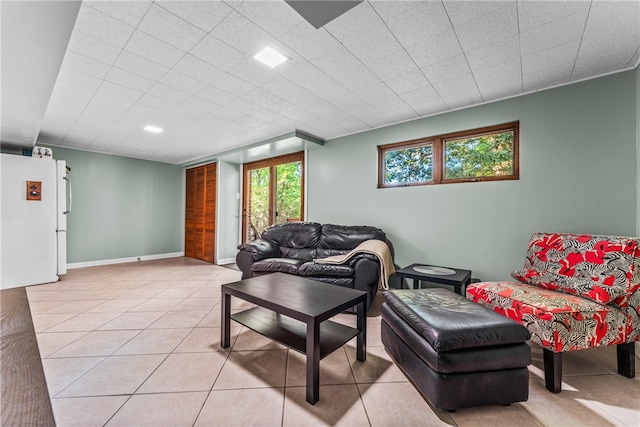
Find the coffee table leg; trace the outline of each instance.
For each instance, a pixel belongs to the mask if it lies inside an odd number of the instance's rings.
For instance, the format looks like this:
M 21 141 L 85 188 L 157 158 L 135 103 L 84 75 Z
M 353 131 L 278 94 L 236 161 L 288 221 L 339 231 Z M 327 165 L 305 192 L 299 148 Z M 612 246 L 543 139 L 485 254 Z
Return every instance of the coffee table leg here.
M 366 302 L 365 300 L 357 305 L 357 328 L 360 332 L 357 336 L 357 361 L 366 361 L 366 312 L 365 308 Z
M 221 347 L 225 348 L 229 347 L 230 343 L 230 319 L 231 295 L 227 294 L 223 291 L 222 295 L 221 308 L 221 317 L 222 315 L 221 324 L 222 325 L 221 332 Z
M 306 401 L 314 405 L 319 399 L 319 373 L 320 351 L 320 326 L 319 322 L 313 321 L 307 324 L 306 351 Z

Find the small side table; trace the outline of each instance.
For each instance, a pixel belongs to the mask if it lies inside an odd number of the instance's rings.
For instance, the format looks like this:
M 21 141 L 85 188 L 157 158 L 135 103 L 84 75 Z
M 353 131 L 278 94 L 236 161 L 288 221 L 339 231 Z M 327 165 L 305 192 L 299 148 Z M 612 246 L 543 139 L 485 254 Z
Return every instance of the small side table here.
M 413 279 L 414 289 L 417 289 L 420 281 L 425 281 L 453 286 L 455 291 L 464 296 L 465 289 L 471 280 L 471 271 L 469 270 L 445 267 L 439 267 L 415 263 L 396 272 L 396 288 L 402 289 L 403 285 L 403 278 Z M 451 274 L 435 274 L 427 272 L 422 272 L 415 269 L 415 267 L 429 268 L 430 267 L 436 270 L 445 268 L 455 272 Z

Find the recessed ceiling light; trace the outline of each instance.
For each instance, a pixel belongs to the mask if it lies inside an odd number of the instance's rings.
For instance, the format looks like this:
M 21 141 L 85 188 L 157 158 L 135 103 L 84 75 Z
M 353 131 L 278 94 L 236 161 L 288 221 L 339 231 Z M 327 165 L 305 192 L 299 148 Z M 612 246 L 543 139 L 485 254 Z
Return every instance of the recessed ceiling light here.
M 254 55 L 254 58 L 272 68 L 274 68 L 282 63 L 288 59 L 286 56 L 270 46 L 267 46 L 258 53 Z
M 148 125 L 144 127 L 145 132 L 146 131 L 156 133 L 160 133 L 164 130 L 161 128 L 149 125 Z

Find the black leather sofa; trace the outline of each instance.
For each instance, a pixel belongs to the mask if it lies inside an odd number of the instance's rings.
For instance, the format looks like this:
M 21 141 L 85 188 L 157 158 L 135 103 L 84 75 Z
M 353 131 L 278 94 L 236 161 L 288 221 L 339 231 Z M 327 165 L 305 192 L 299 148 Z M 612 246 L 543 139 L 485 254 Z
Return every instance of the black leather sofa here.
M 380 267 L 377 257 L 367 253 L 357 254 L 344 264 L 327 264 L 313 263 L 314 259 L 347 254 L 365 240 L 375 239 L 385 241 L 391 247 L 384 232 L 379 228 L 368 226 L 348 226 L 307 222 L 297 222 L 271 226 L 262 233 L 261 238 L 239 246 L 235 262 L 242 272 L 242 279 L 277 272 L 281 272 L 301 276 L 314 280 L 365 291 L 367 292 L 367 309 L 369 309 L 377 291 Z

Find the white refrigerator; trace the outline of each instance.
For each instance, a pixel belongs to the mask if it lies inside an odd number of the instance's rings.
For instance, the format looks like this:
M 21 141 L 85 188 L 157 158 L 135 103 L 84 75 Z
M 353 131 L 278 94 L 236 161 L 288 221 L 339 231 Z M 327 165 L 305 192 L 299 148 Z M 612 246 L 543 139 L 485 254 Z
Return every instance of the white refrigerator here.
M 66 249 L 67 235 L 67 215 L 70 209 L 70 191 L 67 173 L 66 162 L 52 159 L 5 154 L 1 154 L 0 168 L 1 182 L 1 219 L 0 238 L 1 242 L 0 263 L 0 289 L 54 282 L 58 280 L 60 275 L 66 273 L 67 255 Z

